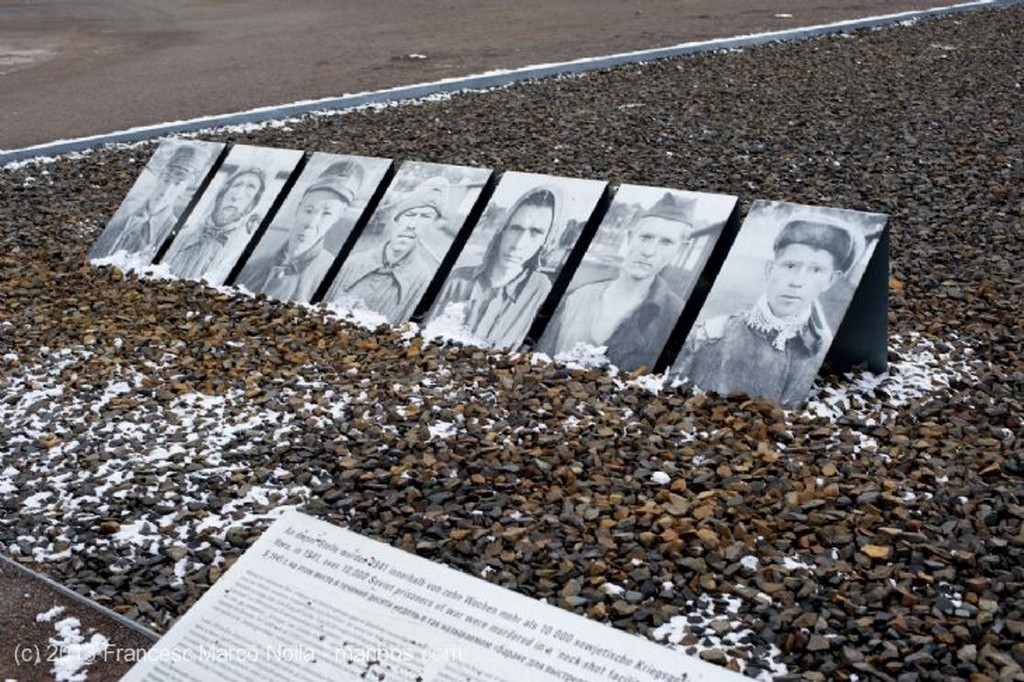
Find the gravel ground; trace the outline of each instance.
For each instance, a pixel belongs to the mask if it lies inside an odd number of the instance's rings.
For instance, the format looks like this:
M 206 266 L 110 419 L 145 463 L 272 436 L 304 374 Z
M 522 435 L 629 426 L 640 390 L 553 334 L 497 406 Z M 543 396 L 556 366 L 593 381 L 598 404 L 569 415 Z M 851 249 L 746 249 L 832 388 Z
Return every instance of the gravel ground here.
M 367 328 L 317 309 L 282 305 L 188 282 L 147 279 L 85 264 L 85 254 L 152 151 L 144 145 L 0 171 L 0 494 L 0 541 L 8 555 L 159 631 L 185 611 L 281 510 L 291 505 L 421 555 L 621 628 L 661 639 L 761 679 L 1024 680 L 1024 496 L 1022 302 L 1024 6 L 840 37 L 695 57 L 405 106 L 293 121 L 272 128 L 211 133 L 209 139 L 560 174 L 724 193 L 891 213 L 890 373 L 884 377 L 823 375 L 806 410 L 790 412 L 762 400 L 699 395 L 653 378 L 637 380 L 466 347 L 425 343 L 412 329 Z

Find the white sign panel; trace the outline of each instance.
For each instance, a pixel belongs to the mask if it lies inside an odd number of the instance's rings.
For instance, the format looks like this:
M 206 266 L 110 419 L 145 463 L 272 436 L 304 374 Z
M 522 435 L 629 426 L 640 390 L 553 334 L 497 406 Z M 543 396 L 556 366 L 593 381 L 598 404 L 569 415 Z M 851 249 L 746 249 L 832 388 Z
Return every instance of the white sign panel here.
M 277 520 L 220 580 L 196 603 L 123 679 L 128 682 L 218 680 L 241 682 L 273 679 L 331 682 L 366 679 L 451 682 L 456 680 L 592 682 L 598 680 L 677 682 L 703 680 L 745 680 L 742 676 L 638 636 L 622 632 L 302 514 L 290 510 Z

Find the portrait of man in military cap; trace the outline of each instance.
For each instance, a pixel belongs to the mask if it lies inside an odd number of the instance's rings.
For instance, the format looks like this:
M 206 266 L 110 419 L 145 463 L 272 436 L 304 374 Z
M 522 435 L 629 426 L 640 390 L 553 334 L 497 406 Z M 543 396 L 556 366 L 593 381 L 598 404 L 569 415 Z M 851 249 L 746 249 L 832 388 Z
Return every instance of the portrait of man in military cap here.
M 162 143 L 90 252 L 89 259 L 97 259 L 121 252 L 132 265 L 140 266 L 150 263 L 163 243 L 175 227 L 188 203 L 224 145 L 217 143 L 171 139 Z
M 384 159 L 335 155 L 318 153 L 313 155 L 286 201 L 251 256 L 243 267 L 235 283 L 255 293 L 264 293 L 270 298 L 285 301 L 310 302 L 383 177 L 390 162 Z
M 423 297 L 489 175 L 489 170 L 455 166 L 407 162 L 399 169 L 391 188 L 371 221 L 371 225 L 346 259 L 324 301 L 352 308 L 361 308 L 382 314 L 392 325 L 409 320 Z
M 883 215 L 763 201 L 754 204 L 706 302 L 671 370 L 671 376 L 688 380 L 701 389 L 724 394 L 738 392 L 769 398 L 793 409 L 802 405 L 826 354 L 887 217 Z M 749 300 L 752 292 L 756 297 L 742 309 L 729 313 L 718 313 L 732 301 Z M 769 251 L 761 259 L 761 267 L 751 267 L 750 253 L 756 248 Z M 828 295 L 842 284 L 839 296 Z
M 708 258 L 736 202 L 735 197 L 629 185 L 620 187 L 586 255 L 535 349 L 557 358 L 601 348 L 610 362 L 622 370 L 651 369 L 659 357 Z
M 230 150 L 215 178 L 165 255 L 162 261 L 173 274 L 192 280 L 204 279 L 213 284 L 223 284 L 245 248 L 253 237 L 302 155 L 301 151 L 265 148 L 237 145 Z

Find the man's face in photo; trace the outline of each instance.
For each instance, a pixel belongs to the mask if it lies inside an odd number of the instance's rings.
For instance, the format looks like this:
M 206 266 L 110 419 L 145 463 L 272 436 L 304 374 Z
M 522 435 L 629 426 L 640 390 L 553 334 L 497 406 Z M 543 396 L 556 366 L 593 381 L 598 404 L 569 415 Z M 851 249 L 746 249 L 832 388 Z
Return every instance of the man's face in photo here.
M 339 220 L 343 217 L 347 204 L 338 194 L 328 190 L 318 189 L 307 193 L 303 196 L 296 210 L 295 220 L 289 236 L 288 247 L 290 253 L 293 257 L 301 255 L 320 244 L 327 231 Z
M 251 210 L 254 202 L 260 191 L 261 185 L 260 179 L 253 173 L 243 173 L 233 179 L 228 187 L 220 197 L 214 211 L 213 218 L 215 225 L 222 226 L 238 220 Z
M 150 204 L 155 210 L 172 204 L 177 201 L 191 184 L 194 178 L 192 171 L 182 166 L 167 164 L 161 171 L 155 192 L 150 199 Z
M 395 257 L 401 257 L 410 252 L 416 245 L 421 231 L 435 223 L 440 217 L 436 210 L 429 206 L 409 208 L 398 215 L 391 221 L 388 237 L 389 244 Z
M 553 223 L 553 209 L 547 206 L 526 205 L 518 208 L 510 217 L 507 225 L 500 237 L 501 241 L 498 250 L 498 260 L 507 266 L 520 267 L 541 250 Z
M 779 317 L 791 317 L 808 309 L 822 292 L 827 290 L 835 280 L 837 273 L 833 255 L 829 251 L 804 244 L 793 243 L 786 246 L 776 252 L 774 259 L 767 267 L 767 300 L 773 314 Z
M 677 255 L 687 235 L 689 226 L 684 223 L 657 216 L 646 216 L 640 219 L 630 234 L 627 249 L 626 257 L 623 266 L 630 278 L 637 280 L 646 280 L 658 275 Z

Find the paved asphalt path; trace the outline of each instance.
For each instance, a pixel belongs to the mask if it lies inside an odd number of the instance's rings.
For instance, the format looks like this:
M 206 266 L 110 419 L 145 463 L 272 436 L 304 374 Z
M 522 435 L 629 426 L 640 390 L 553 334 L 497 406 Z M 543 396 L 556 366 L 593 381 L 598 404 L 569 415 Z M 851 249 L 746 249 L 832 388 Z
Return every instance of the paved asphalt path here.
M 724 37 L 932 7 L 942 0 L 515 0 L 306 0 L 296 3 L 261 0 L 0 0 L 0 151 L 109 132 L 132 127 L 468 75 L 493 70 L 668 46 L 688 41 Z

